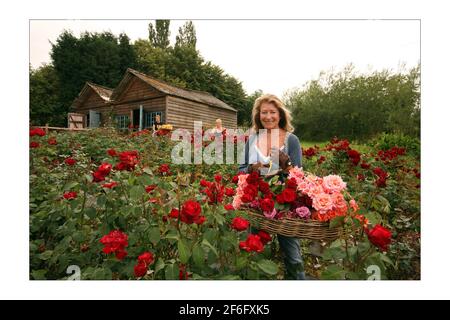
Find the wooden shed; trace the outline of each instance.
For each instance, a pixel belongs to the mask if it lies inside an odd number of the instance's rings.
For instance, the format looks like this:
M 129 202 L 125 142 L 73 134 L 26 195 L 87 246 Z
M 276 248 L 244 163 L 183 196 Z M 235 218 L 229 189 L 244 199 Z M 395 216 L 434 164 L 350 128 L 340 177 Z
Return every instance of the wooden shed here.
M 124 77 L 114 90 L 88 82 L 83 88 L 79 95 L 72 105 L 72 109 L 75 114 L 82 114 L 86 119 L 85 123 L 87 127 L 96 127 L 113 123 L 119 128 L 125 129 L 130 126 L 142 129 L 152 127 L 155 117 L 158 113 L 164 123 L 170 124 L 175 128 L 185 128 L 192 131 L 194 127 L 194 121 L 202 121 L 204 127 L 213 127 L 217 118 L 221 119 L 225 128 L 237 128 L 237 110 L 206 92 L 179 88 L 144 74 L 132 69 L 127 69 Z

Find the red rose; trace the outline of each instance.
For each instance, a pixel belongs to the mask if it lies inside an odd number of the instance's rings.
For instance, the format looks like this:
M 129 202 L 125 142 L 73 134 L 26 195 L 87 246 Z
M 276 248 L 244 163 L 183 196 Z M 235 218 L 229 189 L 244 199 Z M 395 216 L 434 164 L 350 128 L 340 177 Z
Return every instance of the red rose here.
M 204 186 L 205 188 L 210 187 L 211 183 L 205 180 L 206 179 L 201 179 L 200 184 L 203 188 Z
M 222 180 L 222 176 L 220 175 L 215 175 L 215 177 L 214 178 L 217 183 L 220 183 Z
M 236 217 L 232 220 L 232 224 L 231 227 L 236 230 L 238 231 L 242 231 L 247 230 L 250 224 L 246 219 L 240 217 Z
M 207 219 L 203 216 L 200 216 L 196 219 L 195 219 L 194 223 L 198 225 L 199 225 L 203 224 L 206 220 Z
M 115 168 L 116 170 L 123 171 L 127 169 L 127 165 L 125 163 L 121 162 L 117 164 L 116 163 Z
M 117 258 L 121 260 L 127 256 L 127 252 L 124 250 L 127 245 L 128 247 L 128 236 L 124 233 L 118 230 L 113 230 L 107 235 L 103 236 L 100 241 L 104 246 L 102 251 L 106 254 L 115 253 Z
M 34 128 L 36 129 L 31 129 L 30 132 L 30 137 L 37 135 L 39 136 L 43 136 L 45 135 L 45 131 L 43 129 L 39 128 Z
M 147 193 L 150 193 L 158 186 L 154 185 L 148 185 L 150 186 L 146 186 L 145 189 Z
M 97 170 L 101 175 L 105 176 L 109 174 L 112 168 L 112 165 L 108 163 L 102 163 Z
M 111 183 L 107 183 L 102 185 L 103 188 L 106 188 L 111 189 L 118 185 L 118 183 L 113 181 Z
M 37 142 L 34 142 L 34 141 L 30 143 L 30 148 L 37 148 L 41 145 Z
M 255 171 L 252 172 L 252 173 L 248 175 L 247 180 L 246 178 L 247 183 L 251 185 L 256 184 L 260 181 L 259 172 Z
M 76 160 L 72 158 L 66 158 L 64 161 L 66 164 L 71 166 L 75 164 L 76 162 Z
M 360 164 L 361 168 L 366 169 L 370 169 L 371 165 L 364 162 Z
M 387 251 L 387 247 L 391 242 L 391 236 L 392 236 L 391 232 L 387 229 L 378 224 L 376 226 L 369 231 L 366 231 L 368 235 L 368 237 L 371 243 L 379 248 L 383 251 Z
M 276 202 L 280 204 L 284 204 L 285 202 L 284 196 L 282 192 L 280 195 L 279 193 L 276 197 Z
M 270 192 L 270 187 L 268 183 L 264 181 L 260 181 L 259 184 L 259 189 L 262 193 L 266 194 Z
M 297 188 L 297 183 L 295 179 L 296 178 L 292 178 L 288 180 L 287 180 L 286 184 L 287 188 L 296 190 Z
M 179 210 L 174 208 L 173 208 L 169 214 L 169 217 L 172 218 L 178 218 L 179 214 Z
M 96 182 L 100 182 L 105 180 L 104 174 L 103 176 L 99 171 L 97 171 L 93 173 L 93 181 Z
M 272 240 L 271 235 L 266 232 L 262 230 L 260 230 L 257 235 L 259 236 L 261 240 L 264 245 L 271 241 Z
M 124 250 L 122 249 L 120 249 L 116 251 L 116 258 L 120 260 L 122 260 L 126 257 L 128 253 Z
M 226 196 L 227 196 L 231 197 L 235 195 L 235 190 L 232 188 L 226 188 L 225 191 Z
M 242 198 L 241 199 L 243 203 L 248 203 L 252 201 L 253 201 L 253 197 L 250 195 L 246 193 L 242 196 Z
M 75 192 L 68 192 L 64 194 L 63 197 L 68 200 L 73 199 L 75 199 L 77 197 L 77 193 Z
M 317 162 L 319 165 L 323 163 L 326 159 L 324 156 L 320 156 L 320 157 L 317 161 Z
M 170 175 L 170 168 L 168 164 L 164 164 L 160 165 L 159 169 L 159 173 L 162 175 Z
M 115 149 L 108 149 L 107 151 L 108 155 L 113 156 L 111 157 L 117 156 L 117 153 Z
M 293 190 L 289 188 L 282 190 L 282 192 L 284 201 L 287 203 L 290 203 L 296 200 L 297 196 L 296 192 Z
M 225 205 L 224 206 L 225 210 L 230 211 L 234 210 L 234 208 L 232 204 L 227 204 Z
M 259 236 L 257 235 L 250 234 L 247 239 L 246 241 L 241 241 L 239 245 L 241 249 L 245 250 L 248 252 L 254 251 L 255 252 L 261 252 L 264 250 L 264 246 Z
M 136 277 L 142 277 L 146 275 L 148 268 L 148 266 L 146 264 L 142 263 L 138 263 L 134 268 L 134 273 Z
M 188 224 L 191 224 L 198 220 L 201 212 L 201 207 L 199 203 L 190 199 L 183 204 L 181 212 L 181 217 L 180 217 L 182 221 Z
M 261 209 L 265 212 L 272 212 L 275 204 L 273 200 L 269 198 L 265 198 L 261 200 L 260 201 L 260 205 Z
M 153 263 L 154 259 L 154 257 L 152 253 L 150 252 L 145 252 L 138 257 L 138 261 L 139 263 L 143 263 L 148 266 L 149 265 Z
M 57 143 L 56 139 L 55 138 L 52 138 L 48 139 L 48 144 L 51 145 L 56 145 Z
M 252 199 L 252 200 L 256 197 L 258 193 L 258 189 L 257 186 L 253 185 L 247 185 L 244 190 L 244 194 L 248 194 Z
M 180 264 L 179 267 L 179 280 L 188 280 L 188 274 L 186 270 L 186 266 L 184 264 Z

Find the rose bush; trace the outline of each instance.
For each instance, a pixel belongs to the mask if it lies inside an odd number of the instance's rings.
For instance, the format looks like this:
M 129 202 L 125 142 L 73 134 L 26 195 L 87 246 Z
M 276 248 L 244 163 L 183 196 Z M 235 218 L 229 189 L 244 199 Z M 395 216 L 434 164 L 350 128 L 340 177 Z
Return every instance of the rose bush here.
M 152 137 L 148 132 L 137 135 L 123 135 L 107 129 L 100 129 L 83 132 L 46 133 L 32 128 L 30 135 L 30 279 L 66 279 L 68 265 L 79 265 L 83 279 L 283 279 L 283 267 L 276 240 L 262 230 L 254 235 L 245 210 L 234 209 L 233 198 L 238 194 L 247 196 L 241 200 L 251 202 L 256 191 L 269 195 L 270 188 L 266 181 L 260 180 L 256 188 L 256 177 L 245 190 L 237 188 L 237 183 L 244 175 L 236 175 L 237 165 L 173 165 L 170 158 L 173 142 L 166 136 Z M 347 142 L 334 141 L 327 146 L 315 148 L 310 157 L 304 156 L 304 163 L 308 171 L 318 176 L 331 176 L 322 184 L 332 191 L 343 187 L 342 182 L 358 202 L 348 204 L 356 213 L 351 217 L 331 221 L 331 223 L 342 223 L 349 231 L 346 236 L 330 244 L 323 244 L 326 249 L 319 258 L 308 251 L 308 241 L 303 242 L 307 273 L 324 279 L 349 278 L 367 278 L 365 271 L 369 263 L 382 263 L 384 279 L 418 278 L 420 229 L 419 193 L 420 169 L 417 159 L 404 155 L 378 157 L 377 150 L 357 151 L 361 160 L 355 165 L 357 157 Z M 258 204 L 268 212 L 280 205 L 288 206 L 293 200 L 293 188 L 297 181 L 290 181 L 277 198 L 266 196 Z M 293 212 L 300 218 L 309 218 L 311 213 L 307 208 L 314 204 L 309 203 Z M 316 206 L 327 207 L 327 199 L 316 199 Z M 341 180 L 331 175 L 340 175 Z

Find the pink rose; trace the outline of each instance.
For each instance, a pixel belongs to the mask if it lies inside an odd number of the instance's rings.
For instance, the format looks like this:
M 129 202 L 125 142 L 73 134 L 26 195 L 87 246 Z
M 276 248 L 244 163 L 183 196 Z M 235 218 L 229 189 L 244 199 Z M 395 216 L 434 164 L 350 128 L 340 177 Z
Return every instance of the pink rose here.
M 346 188 L 346 184 L 339 175 L 328 175 L 323 178 L 323 186 L 328 190 L 332 192 L 339 192 Z
M 301 218 L 308 219 L 311 215 L 311 213 L 308 207 L 303 206 L 301 207 L 296 208 L 295 213 Z

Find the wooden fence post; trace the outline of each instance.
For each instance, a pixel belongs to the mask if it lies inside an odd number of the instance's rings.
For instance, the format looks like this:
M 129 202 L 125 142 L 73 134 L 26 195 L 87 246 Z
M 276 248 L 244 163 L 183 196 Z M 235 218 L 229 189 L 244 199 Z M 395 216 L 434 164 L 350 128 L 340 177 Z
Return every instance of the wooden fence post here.
M 49 125 L 50 124 L 46 123 L 45 128 L 45 132 L 47 135 L 49 131 L 49 127 L 48 129 Z

